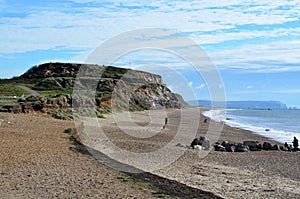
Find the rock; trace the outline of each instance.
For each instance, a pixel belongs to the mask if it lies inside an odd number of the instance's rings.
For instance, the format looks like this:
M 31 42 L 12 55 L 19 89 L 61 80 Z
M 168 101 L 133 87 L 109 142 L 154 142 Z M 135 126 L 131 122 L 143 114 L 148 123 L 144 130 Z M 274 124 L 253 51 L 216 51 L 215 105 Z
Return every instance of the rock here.
M 25 104 L 22 104 L 22 113 L 33 113 L 34 111 L 33 107 L 29 105 Z
M 208 150 L 210 149 L 210 145 L 209 140 L 202 136 L 198 138 L 196 138 L 192 141 L 191 146 L 192 147 L 194 148 L 194 146 L 198 145 L 202 146 L 203 149 Z
M 268 142 L 264 142 L 263 145 L 263 150 L 271 150 L 272 149 L 272 145 Z
M 227 152 L 226 151 L 226 150 L 224 146 L 217 144 L 215 144 L 214 147 L 215 151 Z
M 199 150 L 199 151 L 203 149 L 203 147 L 199 145 L 195 145 L 194 148 L 194 149 Z
M 280 150 L 283 151 L 289 151 L 289 149 L 288 148 L 284 146 L 280 146 Z
M 248 146 L 251 151 L 261 151 L 262 149 L 262 145 L 257 143 L 259 142 L 257 141 L 245 141 L 244 140 L 243 145 Z
M 243 145 L 247 146 L 251 149 L 252 148 L 257 148 L 257 146 L 258 142 L 256 141 L 245 141 L 244 140 Z
M 229 144 L 227 141 L 224 141 L 220 144 L 225 147 Z
M 193 149 L 195 145 L 199 145 L 198 138 L 195 138 L 192 142 L 190 146 L 191 146 Z
M 262 150 L 263 148 L 262 144 L 257 144 L 257 148 L 258 150 Z
M 210 144 L 208 139 L 202 136 L 199 138 L 199 141 L 200 145 L 204 148 L 202 149 L 209 150 L 210 148 Z
M 280 150 L 280 147 L 276 144 L 272 146 L 271 150 L 278 151 Z
M 249 148 L 251 152 L 252 151 L 262 151 L 262 148 Z
M 239 143 L 239 144 L 236 145 L 235 153 L 236 152 L 249 152 L 250 151 L 249 147 Z
M 8 113 L 12 112 L 13 108 L 13 106 L 3 106 L 2 108 L 1 106 L 0 112 L 10 112 Z
M 300 151 L 300 149 L 298 148 L 292 148 L 291 151 L 295 152 Z
M 0 112 L 16 113 L 22 113 L 22 109 L 21 105 L 7 105 L 9 106 L 4 106 L 0 108 Z
M 229 144 L 225 146 L 226 151 L 229 152 L 235 152 L 236 148 L 237 147 L 233 144 Z

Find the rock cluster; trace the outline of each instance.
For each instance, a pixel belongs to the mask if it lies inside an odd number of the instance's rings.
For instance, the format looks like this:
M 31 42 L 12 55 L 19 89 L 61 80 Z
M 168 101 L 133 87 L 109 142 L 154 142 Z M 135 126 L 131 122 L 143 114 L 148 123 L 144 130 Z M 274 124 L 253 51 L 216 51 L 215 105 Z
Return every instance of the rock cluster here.
M 215 143 L 214 146 L 215 151 L 234 152 L 240 152 L 259 151 L 263 151 L 261 150 L 268 151 L 296 151 L 299 149 L 294 149 L 291 147 L 280 146 L 277 144 L 272 145 L 271 143 L 267 142 L 263 142 L 262 144 L 257 141 L 245 141 L 242 143 L 235 143 L 224 141 L 220 144 L 221 143 Z
M 206 138 L 201 136 L 200 138 L 195 138 L 192 142 L 190 146 L 194 149 L 199 149 L 197 150 L 205 149 L 207 150 L 211 148 L 216 151 L 225 152 L 239 152 L 260 151 L 300 151 L 300 149 L 296 148 L 294 148 L 291 146 L 285 146 L 276 144 L 272 145 L 271 143 L 267 142 L 263 142 L 262 144 L 257 141 L 248 140 L 243 142 L 244 143 L 229 142 L 227 141 L 217 142 L 212 145 L 209 144 L 209 140 Z

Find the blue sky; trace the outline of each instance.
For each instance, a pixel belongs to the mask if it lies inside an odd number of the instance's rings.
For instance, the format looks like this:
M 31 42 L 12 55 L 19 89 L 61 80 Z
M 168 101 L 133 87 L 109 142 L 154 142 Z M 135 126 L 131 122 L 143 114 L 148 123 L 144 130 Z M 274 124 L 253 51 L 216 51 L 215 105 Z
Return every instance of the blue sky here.
M 123 1 L 117 0 L 107 1 L 85 0 L 68 0 L 64 1 L 52 0 L 44 0 L 40 1 L 32 0 L 0 0 L 0 38 L 1 42 L 0 51 L 0 77 L 5 78 L 20 75 L 33 65 L 51 61 L 77 62 L 84 63 L 90 53 L 103 42 L 126 31 L 144 28 L 162 28 L 180 33 L 196 42 L 207 54 L 219 70 L 223 80 L 226 94 L 228 100 L 276 100 L 281 101 L 291 106 L 300 106 L 300 2 L 291 0 L 273 1 L 269 0 L 197 1 L 144 1 L 131 0 Z M 158 57 L 159 54 L 152 53 L 152 59 L 139 60 L 146 56 L 131 56 L 136 59 L 130 58 L 130 64 L 140 69 L 142 64 L 155 64 L 164 65 L 179 71 L 185 78 L 187 83 L 194 91 L 197 98 L 204 99 L 209 99 L 209 91 L 204 79 L 193 71 L 167 56 Z M 188 100 L 193 98 L 175 80 L 162 73 L 167 84 L 173 91 L 181 94 Z M 124 57 L 124 63 L 129 63 L 128 58 Z

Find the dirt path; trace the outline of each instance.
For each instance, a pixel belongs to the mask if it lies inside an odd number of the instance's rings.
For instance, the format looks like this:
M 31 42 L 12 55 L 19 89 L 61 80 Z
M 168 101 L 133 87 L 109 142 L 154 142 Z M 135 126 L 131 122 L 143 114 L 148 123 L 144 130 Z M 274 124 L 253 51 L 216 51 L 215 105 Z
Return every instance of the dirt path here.
M 31 89 L 25 86 L 17 86 L 20 88 L 28 92 L 32 95 L 35 96 L 39 96 L 40 94 L 38 92 Z

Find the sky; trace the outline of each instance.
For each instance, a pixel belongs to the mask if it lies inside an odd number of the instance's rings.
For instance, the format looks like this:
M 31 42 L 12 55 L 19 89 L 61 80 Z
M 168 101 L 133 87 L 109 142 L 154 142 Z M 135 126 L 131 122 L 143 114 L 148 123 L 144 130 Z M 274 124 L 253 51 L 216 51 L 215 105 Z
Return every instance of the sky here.
M 92 52 L 104 42 L 109 40 L 124 32 L 147 28 L 157 28 L 175 32 L 194 41 L 209 57 L 216 68 L 224 84 L 219 85 L 225 92 L 227 100 L 271 100 L 280 101 L 290 106 L 300 107 L 300 4 L 299 0 L 239 0 L 223 1 L 197 0 L 185 1 L 181 0 L 169 1 L 113 0 L 109 1 L 83 0 L 40 0 L 0 0 L 0 78 L 8 78 L 19 75 L 28 70 L 31 66 L 52 61 L 85 63 Z M 114 62 L 116 66 L 128 67 L 156 72 L 162 75 L 166 83 L 171 90 L 184 96 L 185 100 L 198 99 L 210 99 L 212 92 L 205 77 L 177 55 L 155 50 L 142 50 L 126 54 Z M 169 75 L 173 72 L 182 77 L 185 84 L 181 86 L 181 81 L 174 75 Z M 183 47 L 176 42 L 172 45 L 173 49 Z M 164 37 L 169 41 L 172 35 L 168 34 Z

